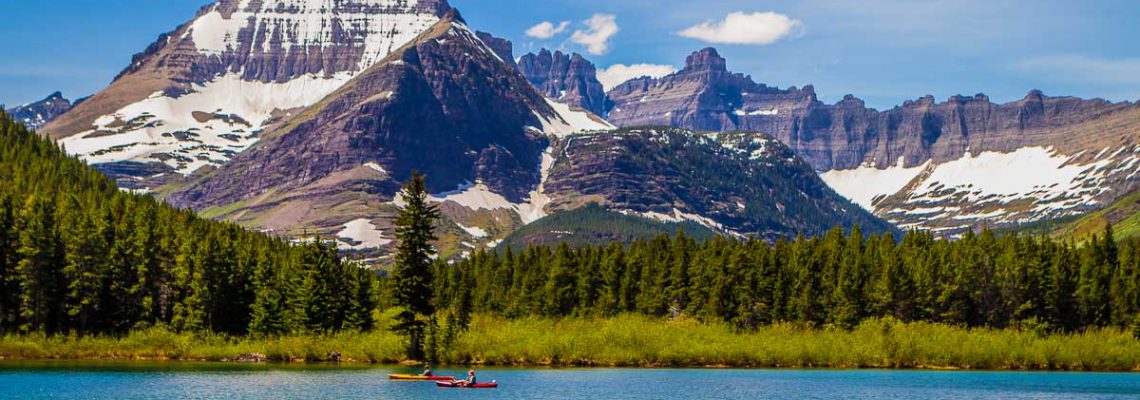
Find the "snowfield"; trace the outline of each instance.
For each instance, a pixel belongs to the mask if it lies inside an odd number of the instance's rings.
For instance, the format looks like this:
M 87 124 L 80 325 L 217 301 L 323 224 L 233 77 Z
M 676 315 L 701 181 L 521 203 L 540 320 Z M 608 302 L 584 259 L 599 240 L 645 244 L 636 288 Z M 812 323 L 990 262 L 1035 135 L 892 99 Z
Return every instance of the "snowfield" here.
M 1062 217 L 1086 211 L 1098 203 L 1098 197 L 1106 193 L 1109 181 L 1134 179 L 1140 158 L 1140 148 L 1110 148 L 1099 151 L 1090 161 L 1080 154 L 1065 155 L 1050 147 L 1024 147 L 1008 153 L 987 151 L 975 154 L 968 151 L 959 159 L 938 164 L 927 163 L 917 167 L 905 168 L 902 162 L 890 168 L 882 169 L 866 166 L 855 169 L 826 171 L 819 175 L 836 191 L 865 208 L 905 228 L 944 230 L 960 227 L 1028 222 Z M 897 194 L 903 196 L 901 204 L 895 201 L 883 202 L 884 197 Z
M 904 160 L 901 156 L 896 166 L 886 169 L 879 169 L 872 166 L 862 166 L 856 169 L 846 170 L 831 170 L 820 174 L 821 178 L 838 193 L 866 209 L 873 211 L 877 199 L 897 193 L 921 173 L 930 164 L 928 162 L 916 167 L 904 168 Z

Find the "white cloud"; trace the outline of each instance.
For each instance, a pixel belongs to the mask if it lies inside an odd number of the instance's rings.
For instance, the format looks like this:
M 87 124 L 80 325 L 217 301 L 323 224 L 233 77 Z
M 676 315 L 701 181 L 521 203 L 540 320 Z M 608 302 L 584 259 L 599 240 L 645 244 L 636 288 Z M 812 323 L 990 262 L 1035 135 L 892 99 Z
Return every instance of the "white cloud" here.
M 582 22 L 589 28 L 585 30 L 576 30 L 571 37 L 571 41 L 577 44 L 584 46 L 589 54 L 596 55 L 601 55 L 607 52 L 609 48 L 609 41 L 619 30 L 616 20 L 616 16 L 609 14 L 595 14 L 589 19 Z
M 562 21 L 556 26 L 551 21 L 543 21 L 529 28 L 525 33 L 529 37 L 540 39 L 549 39 L 562 33 L 570 26 L 570 21 Z
M 668 65 L 642 64 L 626 65 L 620 64 L 616 64 L 598 71 L 597 77 L 607 91 L 631 79 L 647 76 L 658 78 L 671 74 L 677 71 L 675 67 Z
M 728 14 L 722 21 L 709 20 L 681 31 L 678 35 L 710 43 L 767 45 L 794 34 L 802 32 L 803 23 L 784 15 L 772 12 L 755 12 L 751 13 L 736 12 Z
M 1125 85 L 1140 84 L 1140 59 L 1135 58 L 1127 59 L 1107 59 L 1068 54 L 1070 55 L 1058 55 L 1030 58 L 1017 63 L 1016 67 L 1023 71 L 1042 75 L 1051 79 L 1068 82 L 1110 85 Z

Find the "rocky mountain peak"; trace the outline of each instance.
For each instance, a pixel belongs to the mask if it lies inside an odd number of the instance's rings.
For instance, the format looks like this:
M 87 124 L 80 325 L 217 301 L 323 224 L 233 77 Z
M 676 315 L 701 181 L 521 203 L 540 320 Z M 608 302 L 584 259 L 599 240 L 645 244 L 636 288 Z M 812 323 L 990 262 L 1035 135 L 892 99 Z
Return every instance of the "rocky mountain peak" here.
M 190 21 L 165 34 L 132 59 L 131 63 L 107 88 L 44 127 L 44 131 L 91 164 L 106 170 L 127 168 L 138 171 L 136 178 L 187 175 L 203 167 L 221 165 L 259 141 L 262 133 L 273 124 L 289 118 L 296 111 L 315 104 L 429 29 L 443 18 L 461 23 L 463 18 L 444 0 L 220 0 L 201 9 Z M 124 186 L 153 187 L 150 183 L 136 183 L 135 179 L 119 179 Z
M 1041 101 L 1045 96 L 1041 90 L 1037 89 L 1032 89 L 1034 90 L 1029 91 L 1023 100 L 1030 101 Z
M 82 100 L 82 99 L 73 104 L 70 100 L 64 98 L 62 93 L 57 91 L 43 99 L 38 101 L 20 106 L 7 110 L 10 115 L 16 120 L 33 129 L 38 129 L 56 118 L 60 115 L 68 111 Z
M 544 95 L 558 102 L 580 107 L 598 115 L 604 115 L 608 101 L 603 86 L 597 78 L 597 70 L 595 65 L 577 53 L 566 54 L 559 51 L 552 52 L 544 48 L 536 54 L 528 53 L 520 58 L 518 67 L 523 76 Z
M 723 72 L 727 71 L 727 60 L 721 56 L 715 48 L 709 47 L 693 53 L 686 59 L 686 64 L 684 71 L 689 72 L 706 71 Z

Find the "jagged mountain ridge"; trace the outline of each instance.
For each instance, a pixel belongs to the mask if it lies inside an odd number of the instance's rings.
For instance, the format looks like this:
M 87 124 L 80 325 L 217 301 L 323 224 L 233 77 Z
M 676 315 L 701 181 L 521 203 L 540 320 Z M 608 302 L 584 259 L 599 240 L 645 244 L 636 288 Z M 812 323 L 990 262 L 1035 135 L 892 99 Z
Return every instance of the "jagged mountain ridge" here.
M 780 89 L 753 82 L 749 76 L 728 72 L 726 60 L 711 48 L 692 53 L 682 71 L 664 78 L 637 78 L 612 89 L 608 94 L 613 104 L 607 118 L 618 126 L 666 125 L 710 131 L 754 130 L 771 134 L 792 148 L 841 193 L 879 215 L 904 227 L 926 228 L 951 233 L 982 225 L 997 227 L 1084 213 L 1108 204 L 1137 184 L 1140 155 L 1140 105 L 1048 96 L 1034 90 L 1022 100 L 996 105 L 984 95 L 953 97 L 939 104 L 930 95 L 881 112 L 867 107 L 861 100 L 849 95 L 833 106 L 818 101 L 813 87 Z
M 70 151 L 105 169 L 119 169 L 137 178 L 176 173 L 187 175 L 202 167 L 220 165 L 258 141 L 260 133 L 275 122 L 288 117 L 293 110 L 309 107 L 437 22 L 451 8 L 445 0 L 279 0 L 271 2 L 256 0 L 220 0 L 205 7 L 189 22 L 161 36 L 143 52 L 133 57 L 132 62 L 107 88 L 44 127 L 45 132 L 64 143 Z M 127 179 L 118 179 L 124 186 L 145 188 L 152 185 Z
M 536 53 L 528 53 L 519 59 L 518 68 L 527 79 L 546 96 L 560 102 L 580 107 L 597 115 L 606 116 L 608 99 L 603 86 L 597 78 L 597 71 L 595 65 L 577 53 L 565 54 L 560 51 L 551 52 L 545 48 Z
M 13 119 L 30 128 L 34 129 L 38 129 L 68 111 L 76 105 L 86 100 L 86 98 L 77 99 L 74 103 L 64 97 L 62 93 L 57 91 L 45 98 L 35 102 L 15 107 L 7 111 Z

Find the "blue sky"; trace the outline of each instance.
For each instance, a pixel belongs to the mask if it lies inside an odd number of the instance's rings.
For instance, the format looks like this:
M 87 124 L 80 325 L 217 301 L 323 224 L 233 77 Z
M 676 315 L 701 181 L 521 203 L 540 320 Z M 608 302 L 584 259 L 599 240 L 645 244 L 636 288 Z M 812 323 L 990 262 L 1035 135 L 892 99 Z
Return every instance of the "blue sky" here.
M 911 1 L 891 0 L 823 0 L 789 1 L 733 0 L 711 1 L 641 0 L 452 0 L 472 26 L 513 40 L 517 54 L 546 47 L 582 52 L 603 69 L 615 64 L 650 64 L 680 66 L 688 53 L 706 46 L 716 46 L 729 62 L 729 69 L 751 75 L 758 81 L 781 87 L 814 84 L 822 100 L 832 103 L 850 92 L 880 109 L 931 93 L 941 101 L 953 94 L 987 93 L 995 102 L 1017 100 L 1036 87 L 1047 94 L 1105 98 L 1114 101 L 1140 100 L 1140 2 L 1127 0 L 1078 1 L 946 0 Z M 71 99 L 98 91 L 156 36 L 188 20 L 207 0 L 104 0 L 24 1 L 8 0 L 4 6 L 7 17 L 0 26 L 4 58 L 0 60 L 0 103 L 14 105 L 36 100 L 60 89 Z M 542 21 L 551 21 L 551 29 L 570 21 L 565 30 L 547 40 L 528 36 L 525 31 Z M 586 21 L 594 17 L 598 29 L 592 32 Z M 724 22 L 733 12 L 747 18 Z M 571 39 L 581 30 L 580 40 Z

